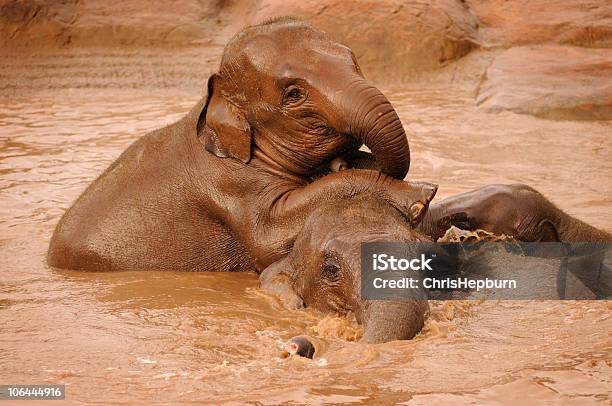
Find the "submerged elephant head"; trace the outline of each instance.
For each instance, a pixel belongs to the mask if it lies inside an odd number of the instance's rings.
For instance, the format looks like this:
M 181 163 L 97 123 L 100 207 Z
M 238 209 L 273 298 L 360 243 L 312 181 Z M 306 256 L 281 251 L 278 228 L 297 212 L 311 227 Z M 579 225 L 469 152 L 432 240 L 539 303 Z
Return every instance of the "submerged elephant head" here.
M 369 147 L 384 173 L 402 179 L 408 171 L 410 160 L 408 142 L 400 120 L 390 103 L 381 92 L 365 80 L 350 48 L 332 41 L 323 33 L 304 22 L 289 18 L 282 18 L 244 29 L 237 34 L 225 48 L 218 73 L 213 74 L 208 81 L 208 99 L 198 121 L 198 135 L 208 151 L 220 157 L 234 157 L 246 163 L 255 155 L 275 170 L 306 177 L 316 168 L 343 152 L 356 149 L 363 144 Z
M 360 248 L 362 242 L 405 242 L 430 241 L 427 237 L 417 232 L 406 223 L 402 214 L 382 200 L 372 197 L 363 197 L 354 200 L 331 204 L 319 208 L 308 218 L 289 255 L 266 268 L 260 278 L 262 288 L 277 294 L 288 307 L 297 308 L 305 305 L 319 310 L 343 315 L 352 312 L 364 327 L 363 342 L 383 342 L 401 339 L 410 339 L 420 331 L 429 308 L 424 294 L 417 299 L 393 300 L 365 300 L 361 298 Z

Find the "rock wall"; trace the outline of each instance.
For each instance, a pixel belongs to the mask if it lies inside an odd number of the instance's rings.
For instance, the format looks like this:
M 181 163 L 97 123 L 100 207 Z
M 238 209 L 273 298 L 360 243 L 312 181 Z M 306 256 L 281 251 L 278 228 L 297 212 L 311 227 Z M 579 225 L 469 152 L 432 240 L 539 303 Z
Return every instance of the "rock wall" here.
M 197 46 L 204 44 L 224 44 L 233 34 L 244 26 L 282 15 L 294 15 L 308 20 L 354 50 L 365 71 L 395 76 L 398 80 L 411 72 L 434 69 L 466 54 L 476 46 L 478 24 L 476 18 L 464 3 L 458 0 L 406 1 L 393 0 L 384 2 L 372 0 L 353 1 L 327 0 L 252 0 L 231 2 L 214 0 L 188 0 L 148 2 L 141 0 L 105 1 L 101 0 L 67 1 L 39 0 L 11 0 L 0 2 L 0 47 L 4 48 L 152 46 L 165 47 Z
M 485 73 L 477 92 L 476 103 L 491 112 L 498 112 L 506 110 L 533 115 L 544 118 L 568 120 L 612 120 L 612 49 L 588 49 L 576 47 L 548 45 L 550 46 L 530 46 L 510 48 L 499 55 Z
M 464 3 L 458 0 L 425 0 L 407 1 L 397 0 L 383 1 L 371 0 L 353 1 L 331 0 L 327 1 L 313 0 L 262 0 L 251 17 L 251 22 L 260 22 L 280 15 L 294 15 L 310 21 L 316 26 L 353 49 L 366 75 L 372 70 L 375 74 L 392 75 L 401 80 L 415 72 L 438 68 L 465 55 L 477 47 L 478 20 Z
M 587 47 L 612 47 L 612 2 L 605 0 L 514 0 L 510 1 L 496 0 L 467 0 L 469 7 L 477 16 L 481 23 L 480 38 L 485 47 L 508 47 L 520 45 L 551 43 Z
M 99 47 L 113 49 L 166 48 L 180 54 L 175 48 L 214 46 L 220 47 L 242 27 L 282 15 L 293 15 L 307 20 L 353 49 L 366 75 L 375 81 L 409 82 L 458 60 L 465 64 L 473 63 L 463 57 L 475 51 L 485 56 L 472 69 L 477 69 L 479 78 L 474 85 L 475 103 L 488 111 L 495 112 L 506 110 L 549 118 L 605 119 L 611 117 L 609 87 L 597 85 L 601 78 L 612 77 L 609 49 L 612 45 L 612 3 L 608 0 L 411 0 L 184 0 L 148 2 L 143 0 L 0 0 L 0 51 L 14 53 L 56 49 L 66 52 Z M 202 50 L 200 55 L 210 55 L 211 50 Z
M 482 75 L 476 93 L 476 104 L 490 112 L 511 111 L 550 119 L 571 120 L 612 120 L 612 20 L 612 2 L 596 0 L 565 1 L 561 0 L 540 1 L 518 0 L 512 1 L 468 0 L 469 7 L 478 17 L 481 24 L 479 38 L 484 49 L 502 49 Z
M 126 46 L 182 46 L 211 41 L 215 36 L 215 20 L 222 9 L 215 0 L 204 0 L 200 1 L 188 0 L 150 2 L 141 0 L 108 1 L 102 0 L 9 0 L 0 2 L 0 47 L 9 48 L 30 48 L 80 46 L 103 46 L 107 47 Z

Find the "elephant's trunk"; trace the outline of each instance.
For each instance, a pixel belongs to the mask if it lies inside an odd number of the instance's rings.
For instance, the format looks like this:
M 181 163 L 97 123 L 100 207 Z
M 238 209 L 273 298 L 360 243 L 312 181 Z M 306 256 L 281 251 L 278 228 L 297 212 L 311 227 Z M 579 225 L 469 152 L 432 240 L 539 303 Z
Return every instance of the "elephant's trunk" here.
M 402 180 L 408 172 L 410 163 L 410 152 L 407 138 L 400 120 L 393 107 L 384 95 L 376 88 L 367 84 L 364 80 L 358 80 L 350 88 L 344 97 L 343 104 L 347 110 L 345 117 L 349 117 L 347 124 L 348 132 L 369 148 L 384 173 Z
M 578 219 L 572 217 L 562 212 L 558 214 L 560 218 L 558 222 L 560 223 L 557 231 L 558 233 L 558 239 L 563 242 L 589 242 L 593 243 L 606 242 L 612 242 L 612 234 L 606 232 L 598 229 Z
M 379 343 L 396 340 L 405 340 L 410 339 L 420 332 L 429 309 L 428 301 L 424 300 L 414 300 L 372 300 L 365 303 L 361 313 L 361 321 L 364 327 L 364 333 L 361 341 L 368 343 Z

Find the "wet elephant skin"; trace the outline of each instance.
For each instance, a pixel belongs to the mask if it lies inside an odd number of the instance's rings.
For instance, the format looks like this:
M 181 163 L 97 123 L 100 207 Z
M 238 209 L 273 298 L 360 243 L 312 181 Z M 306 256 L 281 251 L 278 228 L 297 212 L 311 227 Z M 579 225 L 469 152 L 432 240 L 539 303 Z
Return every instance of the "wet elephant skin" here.
M 411 162 L 407 139 L 398 116 L 384 95 L 365 80 L 350 49 L 334 42 L 306 23 L 288 18 L 282 18 L 242 30 L 226 46 L 218 72 L 208 79 L 207 93 L 186 117 L 175 123 L 146 135 L 135 142 L 95 181 L 90 185 L 61 219 L 52 238 L 47 257 L 49 265 L 60 268 L 101 271 L 116 270 L 259 271 L 288 253 L 307 215 L 324 201 L 340 201 L 373 191 L 404 213 L 415 225 L 437 189 L 433 184 L 402 182 Z M 369 146 L 381 170 L 348 170 L 321 177 L 309 183 L 317 168 L 341 154 L 356 150 L 362 143 Z M 416 204 L 419 210 L 410 209 Z

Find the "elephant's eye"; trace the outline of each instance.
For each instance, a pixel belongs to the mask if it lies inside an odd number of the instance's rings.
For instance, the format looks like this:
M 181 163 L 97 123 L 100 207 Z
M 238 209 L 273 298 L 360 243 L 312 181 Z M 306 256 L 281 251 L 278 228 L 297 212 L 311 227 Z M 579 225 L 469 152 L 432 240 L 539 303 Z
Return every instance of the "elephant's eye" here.
M 339 280 L 341 271 L 340 264 L 336 258 L 332 257 L 326 257 L 323 262 L 321 272 L 323 277 L 327 280 L 333 282 Z
M 283 103 L 287 105 L 294 105 L 301 104 L 305 100 L 306 96 L 306 92 L 298 86 L 294 85 L 290 85 L 285 89 L 283 99 Z

